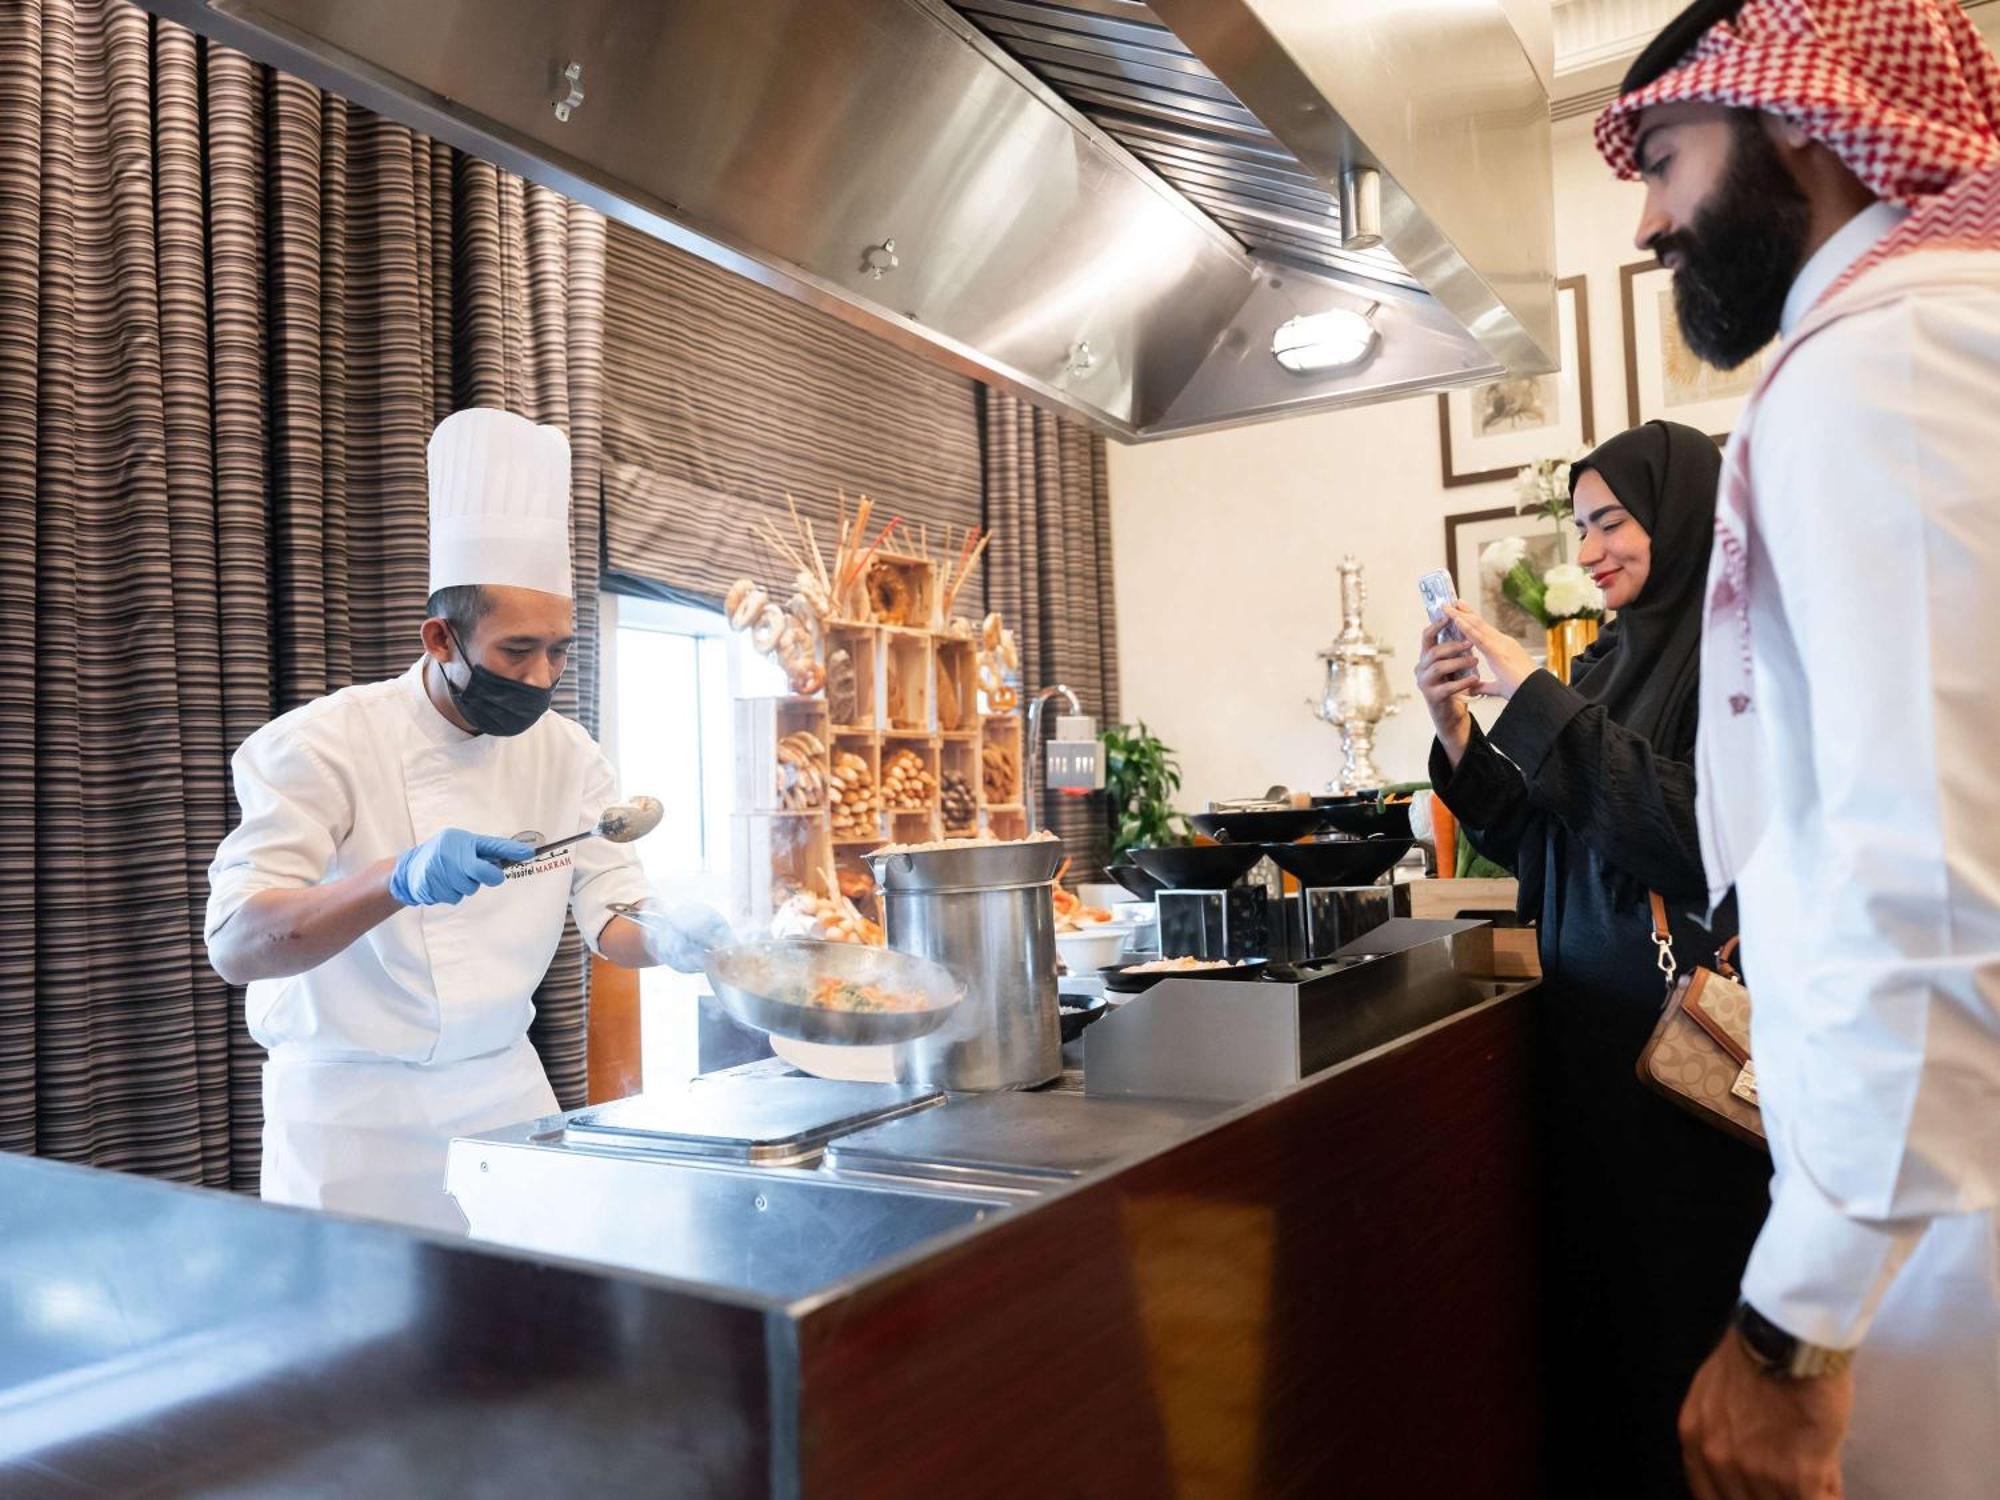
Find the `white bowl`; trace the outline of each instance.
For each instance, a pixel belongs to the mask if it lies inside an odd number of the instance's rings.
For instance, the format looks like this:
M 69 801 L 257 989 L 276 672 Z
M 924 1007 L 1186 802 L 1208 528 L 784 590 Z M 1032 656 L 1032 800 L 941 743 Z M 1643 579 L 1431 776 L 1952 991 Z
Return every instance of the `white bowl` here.
M 1130 927 L 1114 924 L 1094 924 L 1073 932 L 1056 933 L 1056 945 L 1064 965 L 1071 974 L 1091 975 L 1118 962 L 1122 956 L 1131 931 Z

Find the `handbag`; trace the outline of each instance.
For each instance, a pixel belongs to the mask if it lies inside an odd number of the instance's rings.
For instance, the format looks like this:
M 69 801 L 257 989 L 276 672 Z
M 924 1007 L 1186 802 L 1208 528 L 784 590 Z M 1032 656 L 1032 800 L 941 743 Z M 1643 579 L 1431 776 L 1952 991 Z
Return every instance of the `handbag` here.
M 1767 1146 L 1750 1052 L 1751 995 L 1730 962 L 1740 940 L 1732 937 L 1717 954 L 1715 968 L 1700 966 L 1679 976 L 1665 903 L 1657 893 L 1649 893 L 1655 947 L 1667 992 L 1666 1006 L 1636 1065 L 1640 1081 L 1710 1125 L 1754 1146 Z

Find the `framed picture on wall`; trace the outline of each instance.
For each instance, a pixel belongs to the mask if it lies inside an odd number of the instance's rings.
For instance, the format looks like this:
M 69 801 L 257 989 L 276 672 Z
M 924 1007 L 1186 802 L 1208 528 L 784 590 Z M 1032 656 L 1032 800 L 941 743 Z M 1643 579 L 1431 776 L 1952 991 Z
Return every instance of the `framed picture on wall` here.
M 1481 554 L 1489 545 L 1509 537 L 1519 537 L 1526 543 L 1526 563 L 1538 575 L 1565 559 L 1563 540 L 1544 515 L 1503 507 L 1445 517 L 1445 556 L 1457 593 L 1483 617 L 1520 642 L 1539 661 L 1546 658 L 1546 628 L 1502 594 L 1497 578 L 1489 579 L 1481 565 Z
M 1651 259 L 1622 266 L 1620 274 L 1628 426 L 1655 419 L 1677 421 L 1711 434 L 1718 443 L 1725 441 L 1775 346 L 1768 346 L 1734 370 L 1720 371 L 1698 359 L 1684 342 L 1674 307 L 1671 273 Z
M 1511 478 L 1521 467 L 1539 458 L 1568 453 L 1595 443 L 1585 276 L 1574 276 L 1556 283 L 1562 368 L 1553 374 L 1511 377 L 1442 393 L 1438 398 L 1443 485 L 1455 487 Z

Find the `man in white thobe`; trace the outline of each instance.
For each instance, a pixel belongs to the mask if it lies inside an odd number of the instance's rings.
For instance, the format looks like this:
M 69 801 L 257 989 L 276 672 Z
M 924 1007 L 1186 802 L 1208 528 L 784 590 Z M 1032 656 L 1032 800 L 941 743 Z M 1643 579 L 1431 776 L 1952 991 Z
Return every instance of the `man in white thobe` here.
M 1699 777 L 1705 862 L 1715 892 L 1736 882 L 1754 1011 L 1752 1052 L 1776 1169 L 1772 1209 L 1746 1269 L 1735 1324 L 1696 1379 L 1681 1420 L 1690 1484 L 1698 1498 L 1851 1496 L 1874 1500 L 1971 1500 L 2000 1494 L 2000 751 L 2000 66 L 1953 0 L 1702 0 L 1643 54 L 1597 131 L 1607 161 L 1649 188 L 1637 242 L 1674 271 L 1677 318 L 1693 352 L 1726 369 L 1784 337 L 1725 454 L 1705 640 Z
M 653 897 L 632 845 L 589 839 L 537 860 L 534 847 L 593 827 L 619 794 L 613 771 L 582 726 L 547 710 L 574 636 L 569 526 L 570 454 L 563 434 L 504 411 L 472 408 L 440 422 L 429 447 L 431 591 L 421 657 L 400 677 L 340 691 L 285 714 L 246 739 L 232 761 L 241 821 L 215 852 L 205 927 L 212 964 L 227 982 L 247 985 L 248 1030 L 264 1049 L 262 1195 L 267 1199 L 461 1233 L 466 1222 L 443 1186 L 449 1139 L 553 1113 L 557 1105 L 528 1034 L 536 992 L 571 916 L 593 951 L 628 968 L 663 962 L 693 972 L 729 929 L 701 906 L 654 903 L 662 920 L 639 925 L 612 908 Z

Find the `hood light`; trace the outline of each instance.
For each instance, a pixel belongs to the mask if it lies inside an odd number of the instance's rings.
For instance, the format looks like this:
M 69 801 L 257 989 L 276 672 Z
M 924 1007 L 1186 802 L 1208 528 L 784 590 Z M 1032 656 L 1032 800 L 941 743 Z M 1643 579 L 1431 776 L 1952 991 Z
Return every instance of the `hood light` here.
M 1380 335 L 1367 315 L 1346 308 L 1293 317 L 1276 329 L 1271 346 L 1272 355 L 1286 370 L 1299 375 L 1318 375 L 1352 368 L 1366 361 L 1379 345 Z

